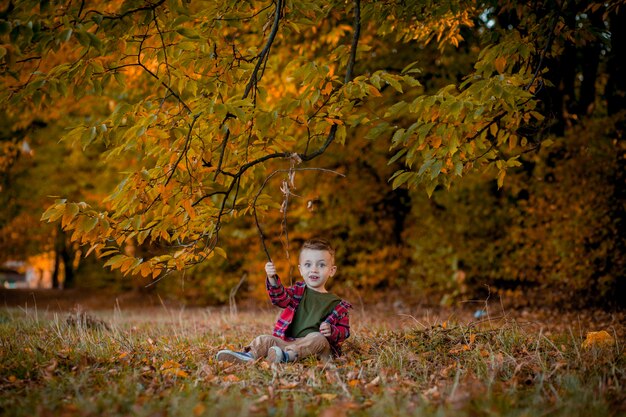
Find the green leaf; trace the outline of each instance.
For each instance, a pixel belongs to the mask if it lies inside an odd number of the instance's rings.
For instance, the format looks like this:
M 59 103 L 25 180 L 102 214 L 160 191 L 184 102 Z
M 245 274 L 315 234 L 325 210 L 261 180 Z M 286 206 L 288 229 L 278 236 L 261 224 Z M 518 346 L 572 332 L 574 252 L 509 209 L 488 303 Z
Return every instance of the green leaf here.
M 64 210 L 65 205 L 64 204 L 58 205 L 60 204 L 56 204 L 52 206 L 51 206 L 42 214 L 41 219 L 43 221 L 47 220 L 49 222 L 53 222 L 57 220 L 63 216 Z
M 435 161 L 434 159 L 428 159 L 423 163 L 418 172 L 418 175 L 422 176 L 421 175 L 432 166 Z
M 376 139 L 381 135 L 388 130 L 389 126 L 389 124 L 385 122 L 379 124 L 375 127 L 369 130 L 365 137 L 367 139 L 372 140 Z
M 199 33 L 192 29 L 183 27 L 184 28 L 180 28 L 176 29 L 176 32 L 183 36 L 188 38 L 191 39 L 200 39 L 200 37 Z
M 62 226 L 66 225 L 79 213 L 79 209 L 78 205 L 74 203 L 70 203 L 65 206 L 65 208 L 62 220 Z
M 227 254 L 225 250 L 223 248 L 219 247 L 215 247 L 214 250 L 215 253 L 225 259 L 227 259 Z
M 392 144 L 395 146 L 399 145 L 399 142 L 401 142 L 401 140 L 405 131 L 405 129 L 401 128 L 397 130 L 396 131 L 392 138 Z
M 65 43 L 66 42 L 70 39 L 73 32 L 73 30 L 71 29 L 65 29 L 59 36 L 59 40 Z
M 405 183 L 411 178 L 414 176 L 414 173 L 409 171 L 403 171 L 398 175 L 393 178 L 392 187 L 394 190 L 401 186 L 401 185 Z
M 432 165 L 431 169 L 430 178 L 431 180 L 435 178 L 440 174 L 443 164 L 444 163 L 440 160 L 438 160 Z
M 121 254 L 114 256 L 108 260 L 107 261 L 104 265 L 104 267 L 108 267 L 107 266 L 111 267 L 111 269 L 115 269 L 115 268 L 120 266 L 128 257 L 128 256 Z
M 98 222 L 98 218 L 96 217 L 92 217 L 84 216 L 79 226 L 79 230 L 85 233 L 87 233 L 93 229 L 97 224 Z
M 399 81 L 393 75 L 385 73 L 381 73 L 381 78 L 383 79 L 397 91 L 403 94 L 403 90 L 401 85 Z
M 390 165 L 394 163 L 404 155 L 406 154 L 407 150 L 405 147 L 398 152 L 389 160 L 387 165 Z
M 463 164 L 461 161 L 457 160 L 454 164 L 454 171 L 455 175 L 460 176 L 462 175 L 463 168 Z

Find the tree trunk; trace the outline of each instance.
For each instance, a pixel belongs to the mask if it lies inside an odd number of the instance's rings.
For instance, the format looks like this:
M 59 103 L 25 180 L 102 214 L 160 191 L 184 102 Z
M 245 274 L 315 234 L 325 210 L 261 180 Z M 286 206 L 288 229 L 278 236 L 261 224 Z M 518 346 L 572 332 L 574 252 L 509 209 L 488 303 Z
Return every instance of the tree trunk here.
M 61 252 L 61 257 L 63 261 L 64 265 L 64 273 L 65 271 L 64 280 L 64 289 L 73 288 L 75 283 L 74 280 L 75 277 L 73 268 L 72 251 L 68 246 L 65 238 L 65 234 L 63 234 L 63 244 Z
M 60 256 L 55 243 L 54 258 L 54 267 L 52 275 L 52 288 L 54 289 L 58 289 L 60 288 L 59 277 Z
M 56 232 L 54 249 L 55 255 L 54 268 L 52 276 L 52 284 L 53 288 L 60 288 L 60 284 L 61 262 L 63 265 L 64 275 L 63 288 L 70 288 L 74 286 L 74 273 L 72 261 L 72 252 L 67 243 L 66 235 L 59 224 Z

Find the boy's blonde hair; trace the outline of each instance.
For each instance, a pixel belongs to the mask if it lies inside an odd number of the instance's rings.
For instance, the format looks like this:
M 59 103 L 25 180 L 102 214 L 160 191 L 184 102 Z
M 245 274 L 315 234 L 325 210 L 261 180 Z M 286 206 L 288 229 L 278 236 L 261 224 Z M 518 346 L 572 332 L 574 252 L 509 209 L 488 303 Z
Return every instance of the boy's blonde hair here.
M 314 238 L 308 240 L 304 242 L 302 246 L 301 251 L 305 249 L 318 250 L 324 250 L 329 252 L 334 262 L 335 256 L 335 250 L 332 246 L 327 240 L 319 238 Z

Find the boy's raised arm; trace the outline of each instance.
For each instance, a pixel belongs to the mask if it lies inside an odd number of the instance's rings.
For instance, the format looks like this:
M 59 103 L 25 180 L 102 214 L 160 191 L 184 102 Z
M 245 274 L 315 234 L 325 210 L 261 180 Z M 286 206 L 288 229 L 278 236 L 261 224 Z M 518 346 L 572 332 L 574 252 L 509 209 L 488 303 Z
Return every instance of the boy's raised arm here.
M 276 273 L 275 265 L 271 262 L 265 264 L 266 280 L 266 288 L 271 301 L 273 305 L 283 308 L 286 308 L 292 300 L 292 295 L 290 289 L 285 289 Z
M 267 277 L 267 279 L 272 286 L 277 286 L 277 282 L 276 277 L 277 279 L 277 274 L 276 269 L 273 263 L 274 262 L 267 262 L 265 266 L 265 270 Z

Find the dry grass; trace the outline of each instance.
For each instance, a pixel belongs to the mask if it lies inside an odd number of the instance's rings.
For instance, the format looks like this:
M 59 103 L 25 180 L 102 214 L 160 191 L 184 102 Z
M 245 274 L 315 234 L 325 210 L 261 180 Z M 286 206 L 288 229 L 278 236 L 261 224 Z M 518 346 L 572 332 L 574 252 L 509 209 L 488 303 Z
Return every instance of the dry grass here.
M 0 414 L 7 416 L 215 416 L 224 415 L 363 416 L 367 415 L 480 416 L 611 416 L 626 415 L 626 357 L 624 353 L 623 317 L 603 316 L 601 325 L 614 335 L 614 345 L 582 350 L 581 345 L 586 330 L 594 330 L 586 320 L 538 321 L 539 316 L 493 318 L 476 323 L 465 313 L 409 311 L 396 315 L 383 305 L 378 310 L 357 308 L 353 315 L 353 335 L 345 345 L 345 355 L 331 364 L 311 360 L 278 366 L 259 361 L 251 365 L 225 365 L 214 361 L 215 352 L 223 348 L 240 349 L 256 335 L 269 331 L 277 310 L 255 310 L 232 315 L 225 309 L 170 310 L 166 308 L 143 310 L 53 313 L 21 308 L 0 310 Z

